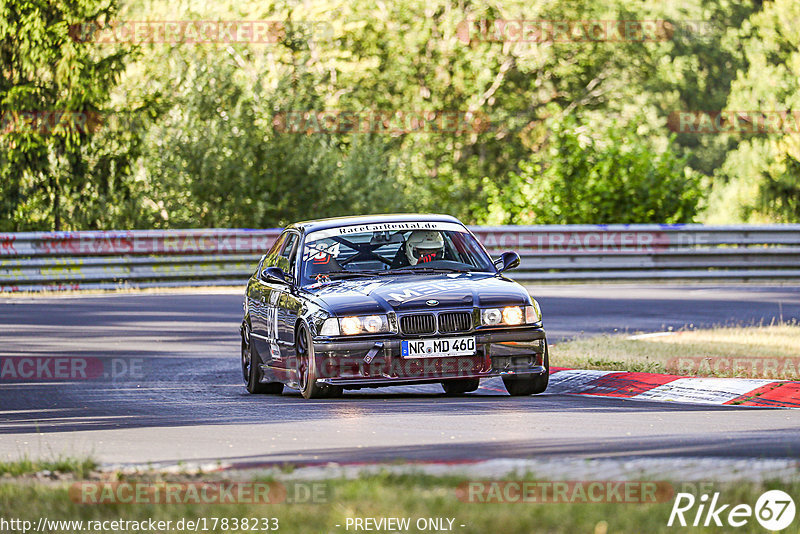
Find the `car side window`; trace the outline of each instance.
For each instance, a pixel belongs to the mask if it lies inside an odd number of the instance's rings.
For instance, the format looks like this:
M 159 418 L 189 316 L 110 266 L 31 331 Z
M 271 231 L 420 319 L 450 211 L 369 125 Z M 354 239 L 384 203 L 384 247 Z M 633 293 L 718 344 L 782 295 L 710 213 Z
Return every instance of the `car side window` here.
M 276 266 L 283 270 L 285 272 L 290 272 L 293 254 L 299 236 L 295 233 L 289 233 L 285 241 L 280 249 L 280 253 L 276 260 Z
M 264 267 L 264 263 L 267 256 L 265 253 L 260 259 L 257 266 L 256 270 L 256 274 L 260 273 Z
M 288 235 L 286 232 L 279 237 L 270 249 L 265 258 L 262 264 L 261 268 L 262 270 L 267 268 L 276 266 L 276 262 L 279 255 L 279 251 L 281 251 L 286 240 Z

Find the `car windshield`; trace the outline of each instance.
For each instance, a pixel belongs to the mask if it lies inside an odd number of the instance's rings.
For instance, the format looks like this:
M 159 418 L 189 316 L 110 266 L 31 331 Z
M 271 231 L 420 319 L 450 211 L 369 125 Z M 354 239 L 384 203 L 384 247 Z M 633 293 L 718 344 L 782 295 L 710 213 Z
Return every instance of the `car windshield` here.
M 495 272 L 491 260 L 475 239 L 464 227 L 454 223 L 381 223 L 371 225 L 349 226 L 312 232 L 306 236 L 302 253 L 302 285 L 313 284 L 329 279 L 395 273 L 466 272 Z

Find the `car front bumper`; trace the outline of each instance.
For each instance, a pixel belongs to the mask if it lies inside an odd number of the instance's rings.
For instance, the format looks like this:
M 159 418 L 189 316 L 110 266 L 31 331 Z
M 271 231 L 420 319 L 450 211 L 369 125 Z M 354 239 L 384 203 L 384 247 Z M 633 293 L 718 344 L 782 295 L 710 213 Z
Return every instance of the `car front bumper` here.
M 438 337 L 456 337 L 475 336 L 476 352 L 474 356 L 412 358 L 401 356 L 401 337 L 361 339 L 320 339 L 313 342 L 317 369 L 317 382 L 354 388 L 393 385 L 427 383 L 453 379 L 483 378 L 506 375 L 539 375 L 548 372 L 545 362 L 547 346 L 545 332 L 540 328 L 518 328 L 504 331 L 499 330 L 450 335 Z

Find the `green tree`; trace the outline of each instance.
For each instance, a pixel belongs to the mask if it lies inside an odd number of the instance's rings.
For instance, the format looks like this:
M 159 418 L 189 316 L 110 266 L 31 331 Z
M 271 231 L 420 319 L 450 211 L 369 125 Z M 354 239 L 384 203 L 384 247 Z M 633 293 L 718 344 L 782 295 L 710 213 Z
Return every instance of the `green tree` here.
M 573 115 L 553 124 L 546 148 L 521 164 L 519 173 L 512 173 L 509 187 L 500 189 L 487 180 L 486 187 L 492 187 L 495 209 L 493 222 L 507 224 L 591 224 L 614 223 L 673 223 L 690 222 L 694 217 L 701 192 L 698 180 L 686 165 L 685 159 L 678 158 L 670 149 L 658 153 L 641 141 L 634 128 L 623 128 L 614 124 L 601 128 L 581 124 Z
M 115 120 L 96 130 L 39 133 L 0 129 L 0 229 L 225 226 L 275 226 L 300 218 L 382 211 L 433 211 L 450 213 L 470 222 L 598 222 L 689 221 L 704 201 L 696 176 L 715 177 L 711 210 L 730 218 L 729 200 L 735 196 L 745 220 L 789 220 L 796 211 L 797 142 L 792 137 L 672 136 L 665 125 L 670 112 L 682 110 L 751 109 L 754 105 L 796 110 L 796 7 L 788 0 L 739 4 L 723 0 L 688 0 L 679 5 L 649 0 L 583 0 L 564 2 L 413 0 L 375 4 L 367 0 L 328 0 L 299 4 L 279 0 L 176 4 L 158 0 L 127 1 L 119 18 L 130 20 L 292 20 L 278 43 L 146 45 L 129 54 L 68 39 L 70 23 L 109 20 L 116 6 L 81 0 L 61 6 L 38 0 L 0 0 L 0 110 L 140 111 L 134 128 Z M 300 134 L 275 131 L 272 118 L 280 111 L 331 110 L 460 111 L 491 119 L 490 128 L 454 134 Z M 498 42 L 463 33 L 466 20 L 670 20 L 677 31 L 661 41 Z M 558 199 L 556 213 L 538 212 L 540 204 Z
M 800 107 L 800 33 L 797 28 L 800 17 L 800 4 L 792 0 L 775 0 L 764 3 L 763 10 L 753 15 L 741 28 L 738 33 L 748 64 L 747 70 L 741 70 L 733 83 L 727 106 L 728 110 L 775 112 L 788 112 L 787 122 L 777 124 L 777 132 L 742 134 L 738 146 L 726 154 L 726 159 L 717 174 L 717 180 L 711 196 L 708 217 L 711 222 L 727 221 L 762 222 L 800 222 L 800 117 L 796 114 Z
M 0 111 L 4 120 L 4 127 L 0 133 L 0 230 L 66 229 L 93 225 L 98 208 L 108 202 L 108 187 L 117 187 L 116 171 L 128 166 L 119 159 L 132 148 L 129 141 L 107 151 L 91 144 L 106 117 L 109 94 L 125 64 L 126 52 L 106 49 L 74 37 L 70 26 L 86 23 L 104 23 L 115 13 L 114 1 L 81 0 L 70 2 L 52 2 L 41 0 L 1 0 L 0 5 Z M 24 124 L 26 118 L 34 117 L 35 125 Z M 111 170 L 111 176 L 100 173 Z
M 165 74 L 152 73 L 149 81 L 160 91 L 170 88 L 170 105 L 146 133 L 142 161 L 142 179 L 147 188 L 143 203 L 155 214 L 154 225 L 160 227 L 272 227 L 303 219 L 397 210 L 404 207 L 385 140 L 375 135 L 306 134 L 276 131 L 273 127 L 275 114 L 282 111 L 325 109 L 317 88 L 321 82 L 316 74 L 303 67 L 309 57 L 302 53 L 296 69 L 291 63 L 293 54 L 284 57 L 290 63 L 280 67 L 279 77 L 258 67 L 263 55 L 244 46 L 225 51 L 176 48 L 165 52 L 164 60 L 173 67 Z

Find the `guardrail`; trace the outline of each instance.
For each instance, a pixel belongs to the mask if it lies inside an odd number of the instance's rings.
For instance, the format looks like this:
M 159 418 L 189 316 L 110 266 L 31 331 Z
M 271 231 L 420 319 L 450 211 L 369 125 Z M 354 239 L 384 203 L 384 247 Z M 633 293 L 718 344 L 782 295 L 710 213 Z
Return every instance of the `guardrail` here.
M 522 257 L 521 267 L 509 274 L 519 281 L 554 280 L 727 279 L 800 279 L 800 224 L 758 226 L 648 225 L 560 225 L 475 227 L 471 228 L 492 254 L 516 249 Z M 0 292 L 87 289 L 111 289 L 123 287 L 156 287 L 242 284 L 252 272 L 258 259 L 280 233 L 279 229 L 255 230 L 202 230 L 0 233 Z
M 800 224 L 711 226 L 692 225 L 577 225 L 478 227 L 472 229 L 490 251 L 517 250 L 522 257 L 520 269 L 512 273 L 519 280 L 706 279 L 800 279 Z

